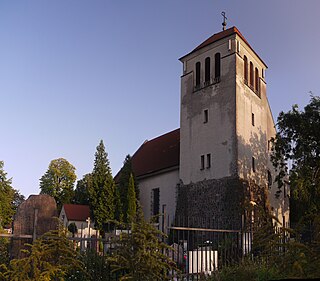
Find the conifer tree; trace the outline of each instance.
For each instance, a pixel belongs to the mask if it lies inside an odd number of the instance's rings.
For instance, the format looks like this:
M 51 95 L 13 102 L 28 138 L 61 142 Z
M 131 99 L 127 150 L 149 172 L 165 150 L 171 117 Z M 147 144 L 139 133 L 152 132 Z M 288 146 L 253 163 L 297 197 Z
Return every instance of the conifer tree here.
M 122 224 L 124 219 L 123 216 L 123 210 L 120 195 L 120 191 L 118 187 L 116 185 L 115 192 L 115 220 L 121 224 L 121 222 Z
M 11 179 L 7 179 L 7 174 L 3 169 L 4 164 L 3 161 L 0 161 L 0 228 L 8 224 L 12 221 L 12 217 L 14 213 L 14 207 L 12 203 L 14 202 L 15 190 L 12 188 L 11 183 Z
M 122 207 L 122 212 L 125 220 L 127 219 L 128 207 L 128 195 L 129 181 L 131 174 L 133 175 L 134 191 L 135 189 L 136 200 L 139 200 L 139 191 L 138 184 L 133 172 L 132 165 L 132 159 L 130 155 L 127 155 L 124 162 L 123 166 L 120 172 L 119 178 L 117 186 L 119 188 L 120 196 Z
M 34 242 L 33 245 L 27 245 L 31 248 L 28 250 L 24 250 L 25 256 L 24 258 L 11 260 L 9 266 L 4 274 L 7 280 L 65 280 L 68 275 L 74 271 L 80 271 L 84 277 L 86 273 L 83 271 L 84 265 L 78 258 L 78 254 L 74 249 L 72 241 L 67 238 L 67 231 L 61 225 L 58 230 L 51 231 L 45 234 Z
M 134 185 L 134 181 L 133 176 L 131 173 L 129 180 L 128 190 L 127 197 L 128 206 L 127 213 L 127 222 L 130 223 L 135 220 L 136 214 L 136 206 L 137 208 L 136 199 L 136 195 Z
M 93 215 L 97 229 L 104 231 L 107 230 L 107 225 L 110 220 L 114 220 L 115 212 L 115 184 L 113 179 L 109 162 L 102 139 L 98 146 L 95 154 L 95 158 L 93 171 L 91 175 L 92 179 L 89 185 L 89 194 L 91 211 L 93 212 Z

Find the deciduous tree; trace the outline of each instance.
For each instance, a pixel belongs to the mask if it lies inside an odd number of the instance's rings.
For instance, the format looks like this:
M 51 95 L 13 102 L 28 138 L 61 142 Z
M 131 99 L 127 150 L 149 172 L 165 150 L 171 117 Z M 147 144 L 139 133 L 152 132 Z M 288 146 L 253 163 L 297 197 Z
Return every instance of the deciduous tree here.
M 76 179 L 75 168 L 72 164 L 70 164 L 67 160 L 63 158 L 59 158 L 51 161 L 47 171 L 40 179 L 40 184 L 41 194 L 47 194 L 55 198 L 59 210 L 61 210 L 63 204 L 70 203 L 73 197 L 74 193 L 74 184 Z
M 74 195 L 73 203 L 78 204 L 89 205 L 89 187 L 92 181 L 92 177 L 91 174 L 87 174 L 83 176 L 83 178 L 78 181 L 76 187 Z
M 312 96 L 309 104 L 304 107 L 304 110 L 300 111 L 298 105 L 294 105 L 291 110 L 286 113 L 280 112 L 277 122 L 278 132 L 273 140 L 273 146 L 272 161 L 278 172 L 277 180 L 279 188 L 283 186 L 286 174 L 289 174 L 289 179 L 291 191 L 291 221 L 296 224 L 300 221 L 308 230 L 310 238 L 314 229 L 315 216 L 320 216 L 320 97 Z M 288 163 L 290 168 L 288 170 Z

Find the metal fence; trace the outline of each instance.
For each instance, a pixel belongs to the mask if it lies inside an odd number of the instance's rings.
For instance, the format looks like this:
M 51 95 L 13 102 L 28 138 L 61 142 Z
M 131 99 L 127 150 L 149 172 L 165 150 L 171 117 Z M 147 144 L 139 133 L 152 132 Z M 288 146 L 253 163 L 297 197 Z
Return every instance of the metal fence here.
M 245 256 L 254 257 L 254 253 L 252 249 L 254 238 L 257 231 L 256 226 L 251 220 L 246 221 L 243 215 L 234 225 L 230 224 L 214 222 L 212 220 L 204 218 L 192 218 L 188 217 L 176 218 L 173 225 L 166 227 L 167 237 L 164 241 L 172 248 L 165 253 L 176 263 L 178 270 L 173 270 L 168 273 L 172 278 L 172 280 L 199 280 L 204 275 L 212 275 L 215 271 L 220 270 L 225 266 L 239 263 Z M 69 237 L 69 239 L 74 241 L 75 247 L 83 251 L 90 249 L 93 252 L 102 257 L 111 253 L 116 246 L 114 238 L 120 235 L 119 231 L 114 231 L 114 233 L 107 235 L 105 239 L 94 237 L 85 237 L 79 234 L 79 237 Z M 275 233 L 280 239 L 277 248 L 269 251 L 285 251 L 284 243 L 288 240 L 288 236 L 282 228 L 275 228 Z M 111 273 L 107 268 L 110 280 L 117 280 L 118 276 Z M 2 235 L 14 239 L 20 239 L 13 235 Z M 101 270 L 105 269 L 106 263 L 101 262 Z M 130 233 L 130 230 L 122 230 L 122 232 Z M 21 239 L 32 238 L 31 237 L 19 237 Z M 224 228 L 220 226 L 228 226 Z

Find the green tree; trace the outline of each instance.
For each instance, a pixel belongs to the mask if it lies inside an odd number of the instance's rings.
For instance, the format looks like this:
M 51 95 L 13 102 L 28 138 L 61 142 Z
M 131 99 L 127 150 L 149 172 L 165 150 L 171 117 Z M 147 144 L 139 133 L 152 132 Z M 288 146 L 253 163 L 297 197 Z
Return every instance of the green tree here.
M 56 202 L 57 202 L 58 210 L 61 210 L 63 204 L 71 203 L 74 193 L 74 184 L 76 179 L 75 168 L 72 164 L 70 164 L 66 159 L 60 158 L 51 161 L 47 171 L 40 179 L 40 184 L 41 194 L 47 194 L 55 198 Z
M 131 173 L 129 180 L 128 190 L 127 197 L 128 206 L 127 213 L 127 221 L 130 223 L 135 219 L 136 215 L 136 207 L 137 209 L 136 196 L 133 176 Z
M 92 178 L 91 174 L 87 174 L 83 176 L 83 178 L 78 181 L 76 187 L 74 194 L 73 204 L 74 203 L 76 204 L 89 205 L 89 186 L 92 180 Z
M 51 231 L 45 234 L 34 242 L 33 245 L 29 245 L 30 249 L 28 250 L 24 250 L 26 256 L 24 258 L 11 260 L 10 264 L 5 273 L 3 273 L 7 280 L 64 280 L 68 275 L 74 271 L 80 271 L 84 274 L 87 274 L 83 270 L 83 263 L 78 259 L 78 254 L 74 249 L 73 243 L 67 237 L 67 230 L 61 227 L 57 230 Z
M 89 185 L 89 198 L 91 210 L 93 213 L 94 220 L 96 226 L 98 230 L 106 231 L 110 221 L 115 219 L 115 184 L 113 179 L 109 162 L 102 139 L 98 146 L 95 154 L 95 158 L 93 171 L 91 175 L 92 177 L 92 181 Z
M 117 187 L 119 190 L 122 208 L 122 213 L 125 221 L 127 219 L 128 207 L 128 194 L 129 182 L 131 175 L 133 175 L 133 179 L 136 198 L 138 201 L 139 199 L 139 192 L 138 183 L 134 175 L 134 173 L 132 167 L 132 159 L 130 155 L 127 155 L 124 162 L 123 167 L 122 167 L 118 177 L 117 178 Z
M 14 207 L 13 205 L 15 193 L 16 192 L 11 185 L 12 181 L 12 180 L 7 178 L 7 173 L 3 170 L 4 165 L 4 161 L 0 161 L 0 228 L 7 225 L 11 223 L 13 215 L 14 215 Z
M 320 215 L 320 97 L 312 96 L 309 104 L 305 106 L 303 111 L 300 111 L 297 105 L 294 105 L 291 110 L 286 113 L 280 112 L 277 122 L 278 132 L 273 140 L 272 161 L 277 170 L 278 174 L 276 180 L 280 189 L 283 185 L 288 173 L 291 192 L 291 221 L 293 225 L 299 224 L 303 226 L 303 233 L 308 240 L 312 238 L 315 227 L 316 217 Z M 291 168 L 288 171 L 288 162 Z
M 165 243 L 162 240 L 164 234 L 156 229 L 153 225 L 145 221 L 141 212 L 141 208 L 138 208 L 137 218 L 131 223 L 131 232 L 124 231 L 119 237 L 115 238 L 116 249 L 111 256 L 107 258 L 114 272 L 116 272 L 121 275 L 120 280 L 144 281 L 167 280 L 171 280 L 167 273 L 172 270 L 176 270 L 176 266 L 173 260 L 169 258 L 166 253 L 169 249 L 173 250 Z

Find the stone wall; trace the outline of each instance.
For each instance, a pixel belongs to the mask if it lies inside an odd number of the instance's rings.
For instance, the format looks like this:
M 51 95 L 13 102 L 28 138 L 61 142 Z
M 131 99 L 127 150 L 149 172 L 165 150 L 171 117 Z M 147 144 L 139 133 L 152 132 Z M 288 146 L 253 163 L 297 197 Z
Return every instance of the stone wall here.
M 188 217 L 190 218 L 188 222 L 184 221 L 183 224 L 189 224 L 188 227 L 201 227 L 227 229 L 240 229 L 241 225 L 241 218 L 244 208 L 244 204 L 245 192 L 247 189 L 246 183 L 235 177 L 227 177 L 227 178 L 208 180 L 203 181 L 186 185 L 180 184 L 178 187 L 176 215 L 176 221 L 179 224 L 178 220 L 182 217 Z
M 18 209 L 14 219 L 13 229 L 13 233 L 15 236 L 26 235 L 32 235 L 36 238 L 51 230 L 57 229 L 57 206 L 54 198 L 48 195 L 42 194 L 40 195 L 32 195 L 18 207 Z M 31 243 L 33 239 L 19 239 L 15 238 L 13 241 L 11 255 L 14 258 L 21 257 L 20 251 L 24 246 L 25 243 Z

